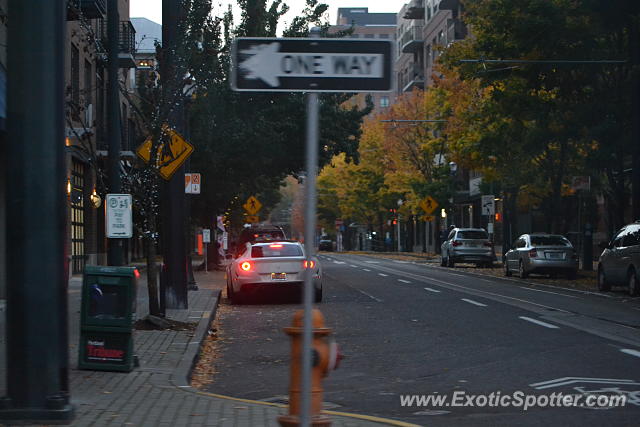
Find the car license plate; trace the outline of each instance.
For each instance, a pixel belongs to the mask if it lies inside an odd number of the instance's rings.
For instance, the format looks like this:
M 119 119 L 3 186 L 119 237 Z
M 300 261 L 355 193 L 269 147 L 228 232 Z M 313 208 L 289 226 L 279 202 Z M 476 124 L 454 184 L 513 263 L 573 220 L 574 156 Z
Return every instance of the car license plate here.
M 553 259 L 561 259 L 562 257 L 562 253 L 552 252 L 551 253 L 547 253 L 547 257 Z
M 286 273 L 271 273 L 271 276 L 272 280 L 286 280 Z

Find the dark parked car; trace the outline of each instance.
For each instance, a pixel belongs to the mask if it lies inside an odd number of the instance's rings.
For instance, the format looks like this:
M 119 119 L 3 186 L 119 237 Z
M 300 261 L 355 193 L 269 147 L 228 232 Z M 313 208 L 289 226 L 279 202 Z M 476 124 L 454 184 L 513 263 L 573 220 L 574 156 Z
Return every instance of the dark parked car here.
M 319 250 L 322 251 L 333 251 L 333 242 L 332 240 L 328 240 L 324 239 L 319 241 Z
M 618 231 L 610 243 L 603 245 L 604 249 L 599 259 L 598 268 L 598 290 L 603 291 L 610 290 L 612 285 L 625 285 L 629 288 L 629 293 L 633 296 L 640 294 L 640 287 L 638 283 L 638 274 L 640 270 L 640 221 L 627 225 Z
M 507 252 L 504 257 L 504 274 L 509 277 L 516 270 L 521 278 L 526 278 L 530 273 L 547 274 L 554 275 L 558 273 L 565 273 L 569 279 L 574 279 L 577 272 L 579 261 L 575 250 L 570 241 L 563 236 L 543 233 L 522 234 L 514 243 L 514 247 Z
M 486 231 L 481 228 L 454 228 L 450 232 L 445 241 L 441 245 L 441 266 L 454 267 L 456 262 L 467 262 L 474 263 L 478 266 L 492 266 L 496 258 L 493 246 Z

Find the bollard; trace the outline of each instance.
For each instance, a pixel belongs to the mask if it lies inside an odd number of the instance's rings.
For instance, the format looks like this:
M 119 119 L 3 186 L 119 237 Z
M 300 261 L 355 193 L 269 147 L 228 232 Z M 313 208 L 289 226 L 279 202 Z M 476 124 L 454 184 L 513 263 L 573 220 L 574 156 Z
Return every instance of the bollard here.
M 334 343 L 328 343 L 326 338 L 333 331 L 325 326 L 324 317 L 318 309 L 314 309 L 312 315 L 313 337 L 312 349 L 313 353 L 312 360 L 313 361 L 311 391 L 311 425 L 315 427 L 331 426 L 331 419 L 326 415 L 321 414 L 323 399 L 322 379 L 327 376 L 329 371 L 336 368 L 342 357 Z M 300 425 L 301 383 L 302 373 L 301 365 L 303 322 L 304 310 L 298 310 L 294 315 L 292 326 L 284 328 L 285 333 L 291 337 L 292 345 L 290 377 L 289 414 L 277 418 L 282 427 L 296 427 Z

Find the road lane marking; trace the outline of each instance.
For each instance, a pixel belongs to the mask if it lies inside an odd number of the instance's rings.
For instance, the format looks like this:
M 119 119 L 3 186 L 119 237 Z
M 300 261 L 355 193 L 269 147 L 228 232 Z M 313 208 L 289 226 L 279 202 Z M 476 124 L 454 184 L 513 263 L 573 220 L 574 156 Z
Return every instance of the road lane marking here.
M 346 262 L 337 261 L 333 261 L 333 263 L 338 264 L 346 264 Z
M 558 329 L 559 327 L 555 325 L 541 321 L 531 318 L 524 316 L 519 316 L 520 319 L 548 328 L 553 329 Z
M 412 282 L 402 279 L 398 279 L 398 281 L 404 283 L 409 284 Z
M 354 289 L 366 296 L 380 303 L 381 303 L 383 302 L 384 301 L 368 293 L 357 288 L 352 288 Z
M 620 349 L 620 351 L 626 354 L 632 355 L 633 356 L 640 357 L 640 351 L 629 349 Z
M 470 299 L 462 298 L 461 300 L 466 302 L 470 304 L 477 305 L 475 306 L 487 307 L 487 305 L 485 304 L 480 303 L 476 301 Z
M 564 294 L 556 292 L 547 291 L 538 289 L 535 289 L 527 287 L 524 287 L 522 288 L 530 291 L 541 292 L 551 294 L 558 295 L 570 298 L 577 298 L 579 297 Z
M 410 263 L 407 261 L 403 261 L 395 260 L 392 262 L 402 264 L 406 264 Z
M 370 272 L 372 271 L 369 269 L 363 269 L 363 271 Z
M 373 264 L 377 264 L 381 262 L 377 261 L 365 261 L 365 263 Z
M 431 288 L 427 287 L 424 287 L 426 288 L 422 288 L 427 291 L 436 293 L 440 293 L 441 291 Z
M 384 277 L 388 277 L 388 275 L 386 275 L 388 274 L 378 273 L 378 275 Z
M 350 265 L 350 267 L 357 268 L 359 268 L 355 265 Z

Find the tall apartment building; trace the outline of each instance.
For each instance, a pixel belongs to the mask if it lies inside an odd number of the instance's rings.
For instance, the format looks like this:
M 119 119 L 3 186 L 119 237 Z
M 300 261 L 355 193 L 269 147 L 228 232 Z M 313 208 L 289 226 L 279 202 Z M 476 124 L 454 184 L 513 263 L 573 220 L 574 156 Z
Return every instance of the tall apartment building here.
M 457 40 L 464 39 L 467 35 L 467 30 L 461 19 L 462 6 L 459 0 L 413 0 L 403 6 L 397 16 L 397 45 L 398 51 L 396 65 L 398 83 L 397 88 L 399 94 L 411 91 L 414 87 L 423 88 L 430 86 L 433 82 L 434 65 L 442 48 Z
M 358 8 L 339 8 L 337 16 L 336 25 L 330 27 L 329 33 L 334 33 L 352 28 L 353 26 L 353 33 L 348 37 L 356 39 L 383 39 L 394 40 L 396 35 L 396 13 L 370 13 L 366 7 L 360 7 Z M 365 99 L 367 95 L 371 95 L 374 105 L 374 110 L 371 114 L 375 114 L 385 110 L 394 102 L 396 91 L 392 91 L 379 93 L 361 93 L 352 97 L 352 102 L 356 103 L 359 107 L 365 107 Z
M 106 262 L 106 242 L 104 234 L 104 211 L 96 196 L 103 198 L 107 191 L 105 170 L 108 147 L 107 130 L 107 87 L 109 77 L 107 73 L 107 0 L 82 0 L 69 2 L 67 13 L 67 27 L 65 68 L 66 146 L 68 171 L 69 221 L 69 254 L 71 258 L 71 274 L 81 273 L 86 263 L 96 264 Z M 120 103 L 121 145 L 123 154 L 134 150 L 135 130 L 132 125 L 131 108 L 127 94 L 133 90 L 133 71 L 135 67 L 135 31 L 129 19 L 129 0 L 118 0 L 119 26 L 118 78 L 121 90 Z

